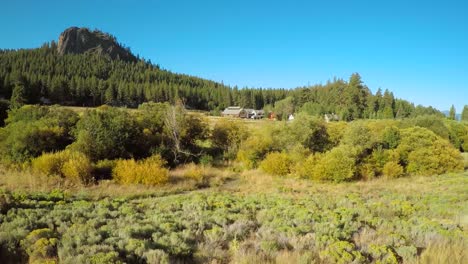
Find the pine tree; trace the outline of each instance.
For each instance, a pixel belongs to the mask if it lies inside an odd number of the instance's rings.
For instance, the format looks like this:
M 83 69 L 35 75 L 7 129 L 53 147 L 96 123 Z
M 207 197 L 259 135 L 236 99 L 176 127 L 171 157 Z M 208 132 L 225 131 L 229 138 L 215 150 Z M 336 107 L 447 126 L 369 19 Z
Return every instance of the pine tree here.
M 462 112 L 461 119 L 463 121 L 468 122 L 468 105 L 465 105 Z
M 20 82 L 18 82 L 19 83 L 16 83 L 14 89 L 13 87 L 12 95 L 10 99 L 10 108 L 13 109 L 17 109 L 23 106 L 27 101 L 26 96 L 26 92 L 24 84 Z
M 454 105 L 452 105 L 449 112 L 449 119 L 454 120 L 456 119 L 456 111 Z

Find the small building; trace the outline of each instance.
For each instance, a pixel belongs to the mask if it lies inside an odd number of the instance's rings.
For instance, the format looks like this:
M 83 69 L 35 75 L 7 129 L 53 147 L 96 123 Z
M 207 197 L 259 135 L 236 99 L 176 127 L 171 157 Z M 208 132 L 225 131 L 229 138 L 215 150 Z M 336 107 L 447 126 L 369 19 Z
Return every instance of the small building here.
M 292 114 L 291 113 L 288 117 L 288 121 L 291 121 L 295 119 L 294 115 Z
M 248 113 L 247 112 L 244 108 L 236 106 L 230 106 L 232 107 L 228 107 L 220 114 L 224 117 L 233 117 L 242 118 L 246 118 L 248 117 Z
M 325 113 L 324 118 L 327 123 L 334 121 L 339 121 L 339 116 L 337 114 L 333 113 L 331 114 L 326 114 Z
M 254 119 L 260 119 L 264 118 L 264 111 L 262 110 L 252 110 L 249 114 L 249 118 Z

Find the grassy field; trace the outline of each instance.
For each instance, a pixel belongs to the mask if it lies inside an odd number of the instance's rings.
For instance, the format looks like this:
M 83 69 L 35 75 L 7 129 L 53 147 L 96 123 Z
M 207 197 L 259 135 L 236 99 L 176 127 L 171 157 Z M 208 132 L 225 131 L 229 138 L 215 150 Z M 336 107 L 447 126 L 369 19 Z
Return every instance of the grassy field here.
M 47 183 L 30 175 L 14 186 L 12 181 L 20 176 L 3 170 L 0 183 L 3 189 L 0 199 L 0 244 L 3 263 L 20 263 L 28 259 L 38 261 L 48 260 L 65 263 L 313 263 L 467 263 L 468 211 L 468 173 L 427 177 L 418 177 L 337 184 L 316 183 L 297 179 L 283 179 L 269 176 L 257 171 L 248 171 L 241 174 L 226 172 L 220 177 L 214 176 L 208 185 L 200 186 L 185 182 L 175 183 L 165 187 L 118 186 L 109 182 L 90 187 L 67 185 L 61 181 Z M 176 182 L 179 172 L 175 171 L 170 177 Z M 217 175 L 222 172 L 210 169 L 210 173 Z

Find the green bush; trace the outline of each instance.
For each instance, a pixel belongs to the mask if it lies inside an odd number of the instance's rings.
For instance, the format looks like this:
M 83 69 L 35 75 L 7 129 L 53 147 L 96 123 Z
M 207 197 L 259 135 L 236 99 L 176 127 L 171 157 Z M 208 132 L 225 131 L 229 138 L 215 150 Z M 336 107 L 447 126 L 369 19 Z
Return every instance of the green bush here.
M 42 173 L 46 175 L 58 175 L 69 180 L 86 184 L 92 182 L 93 178 L 92 171 L 92 165 L 89 159 L 83 153 L 72 151 L 66 150 L 61 152 L 51 153 L 46 153 L 36 158 L 32 162 L 32 166 L 35 171 Z
M 252 135 L 243 142 L 242 143 L 240 149 L 237 154 L 237 160 L 239 161 L 248 169 L 256 168 L 260 162 L 260 161 L 264 159 L 265 155 L 272 149 L 273 142 L 270 137 L 264 135 L 258 134 Z
M 393 149 L 397 147 L 400 142 L 401 138 L 400 130 L 396 127 L 394 127 L 396 126 L 386 127 L 383 133 L 383 142 L 385 147 L 391 149 Z
M 144 160 L 138 161 L 133 160 L 135 159 L 125 160 L 118 160 L 113 170 L 113 178 L 118 182 L 122 184 L 134 184 L 153 185 L 157 185 L 162 184 L 167 182 L 169 178 L 169 173 L 168 169 L 164 168 L 166 162 L 158 155 L 156 155 L 151 157 Z
M 453 148 L 446 140 L 439 139 L 430 147 L 416 150 L 410 153 L 408 157 L 408 161 L 407 172 L 418 175 L 427 175 L 441 174 L 449 172 L 459 172 L 463 170 L 464 166 L 462 157 L 459 151 Z
M 314 170 L 313 178 L 319 180 L 325 180 L 329 181 L 340 182 L 353 179 L 355 177 L 356 169 L 356 149 L 347 145 L 342 145 L 332 149 L 332 150 L 325 153 L 322 158 L 318 160 Z
M 339 145 L 341 141 L 348 126 L 348 123 L 344 122 L 331 122 L 326 125 L 328 137 L 329 144 L 328 149 L 330 149 Z
M 226 120 L 222 120 L 216 123 L 211 134 L 211 139 L 214 147 L 222 151 L 224 159 L 230 160 L 235 158 L 238 150 L 242 141 L 246 139 L 248 135 L 248 130 L 243 124 Z
M 286 128 L 286 133 L 285 137 L 289 137 L 289 141 L 287 145 L 282 147 L 281 149 L 284 149 L 290 146 L 293 146 L 298 143 L 313 152 L 323 152 L 329 145 L 329 137 L 325 123 L 322 119 L 315 118 L 305 114 L 298 114 L 295 118 Z
M 315 153 L 310 155 L 302 162 L 298 162 L 295 166 L 294 170 L 295 174 L 302 178 L 304 178 L 316 180 L 320 180 L 322 178 L 316 172 L 316 168 L 321 159 L 323 155 L 323 154 L 319 153 Z
M 114 108 L 103 108 L 85 112 L 77 124 L 74 133 L 76 140 L 71 146 L 72 149 L 86 154 L 93 161 L 105 159 L 127 158 L 133 155 L 140 154 L 139 142 L 143 136 L 141 131 L 135 119 L 127 111 Z
M 435 115 L 422 115 L 424 116 L 419 116 L 413 119 L 410 119 L 406 122 L 410 122 L 410 126 L 416 126 L 429 129 L 437 135 L 445 139 L 449 139 L 449 136 L 450 132 L 446 125 L 444 124 L 443 117 L 442 117 Z
M 441 174 L 449 172 L 455 172 L 463 170 L 463 160 L 459 151 L 452 146 L 448 141 L 441 138 L 428 129 L 417 127 L 412 128 L 403 129 L 401 134 L 402 138 L 401 142 L 397 149 L 401 157 L 401 160 L 406 167 L 407 172 L 411 174 L 422 175 L 426 175 Z
M 263 171 L 272 175 L 275 175 L 284 176 L 290 173 L 292 165 L 293 165 L 292 162 L 287 153 L 273 152 L 272 152 L 268 154 L 267 155 L 264 160 L 260 163 L 260 167 Z
M 365 123 L 361 121 L 356 121 L 351 123 L 348 127 L 344 133 L 343 138 L 341 144 L 348 145 L 363 150 L 372 148 L 374 144 L 372 135 L 371 130 L 367 127 Z
M 9 115 L 4 128 L 0 128 L 0 149 L 1 159 L 6 162 L 22 163 L 40 155 L 45 152 L 51 152 L 58 151 L 63 149 L 73 141 L 70 135 L 70 130 L 75 124 L 78 118 L 77 114 L 69 110 L 62 109 L 55 107 L 48 107 L 27 105 L 9 112 Z

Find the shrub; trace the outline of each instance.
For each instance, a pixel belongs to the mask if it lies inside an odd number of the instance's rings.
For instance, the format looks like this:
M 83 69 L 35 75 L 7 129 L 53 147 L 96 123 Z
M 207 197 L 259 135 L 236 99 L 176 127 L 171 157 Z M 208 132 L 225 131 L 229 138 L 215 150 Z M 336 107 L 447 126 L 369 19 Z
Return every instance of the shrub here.
M 423 116 L 419 116 L 413 119 L 414 120 L 409 120 L 413 126 L 417 126 L 429 129 L 437 135 L 445 139 L 449 139 L 449 130 L 445 124 L 444 125 L 443 119 L 442 117 L 434 115 L 425 115 Z
M 327 260 L 331 263 L 365 263 L 366 259 L 360 252 L 355 249 L 355 245 L 347 241 L 337 241 L 328 246 L 326 249 L 320 252 L 320 258 Z
M 55 126 L 49 126 L 38 121 L 38 122 L 29 123 L 21 121 L 16 123 L 10 124 L 0 130 L 0 152 L 3 160 L 18 162 L 18 163 L 28 161 L 32 158 L 39 156 L 41 153 L 46 152 L 56 151 L 64 148 L 67 144 L 63 141 L 65 137 L 63 128 Z
M 468 136 L 468 127 L 467 127 L 463 124 L 453 120 L 446 120 L 448 129 L 449 127 L 449 139 L 451 143 L 455 148 L 460 150 L 461 151 L 465 151 L 464 147 L 465 137 Z
M 401 157 L 403 164 L 407 166 L 407 172 L 411 174 L 422 175 L 427 175 L 440 174 L 450 172 L 454 172 L 463 170 L 463 161 L 459 151 L 452 146 L 448 141 L 441 138 L 428 129 L 417 127 L 413 127 L 415 128 L 403 129 L 401 134 L 402 138 L 401 142 L 397 149 Z
M 65 161 L 65 156 L 62 152 L 58 152 L 56 153 L 45 153 L 42 155 L 36 158 L 32 161 L 32 166 L 35 171 L 46 175 L 61 175 L 61 169 Z
M 397 147 L 400 142 L 401 138 L 400 132 L 398 128 L 394 126 L 393 126 L 385 128 L 383 134 L 383 142 L 385 147 L 391 149 L 393 149 Z
M 309 156 L 304 162 L 298 162 L 295 167 L 294 171 L 299 177 L 311 179 L 318 180 L 321 178 L 317 178 L 316 169 L 317 165 L 320 161 L 321 157 L 322 158 L 323 154 L 319 153 L 315 153 L 310 155 Z
M 32 161 L 32 166 L 35 171 L 42 173 L 46 175 L 58 175 L 65 178 L 69 179 L 75 182 L 80 182 L 85 184 L 90 183 L 93 179 L 92 170 L 92 166 L 90 160 L 83 153 L 72 151 L 66 150 L 61 152 L 51 153 L 46 153 L 37 158 Z
M 462 156 L 464 160 L 464 168 L 467 169 L 468 169 L 468 153 L 462 153 Z
M 106 159 L 125 158 L 137 153 L 142 149 L 138 147 L 138 142 L 142 136 L 142 132 L 138 126 L 134 118 L 126 111 L 113 108 L 86 111 L 83 116 L 77 124 L 74 133 L 76 140 L 71 146 L 73 149 L 84 153 L 94 161 L 102 159 Z
M 213 156 L 209 155 L 202 155 L 199 160 L 199 163 L 204 166 L 209 166 L 213 165 L 214 161 Z
M 286 130 L 287 134 L 286 136 L 290 138 L 289 146 L 299 143 L 304 147 L 308 149 L 313 152 L 321 152 L 325 150 L 329 144 L 328 134 L 324 121 L 320 119 L 304 114 L 298 114 L 293 122 L 288 126 Z
M 144 160 L 138 161 L 133 160 L 135 159 L 123 160 L 118 160 L 113 170 L 113 178 L 118 182 L 122 184 L 134 184 L 153 185 L 157 185 L 162 184 L 167 182 L 169 177 L 169 173 L 168 169 L 164 168 L 166 162 L 158 155 L 156 155 L 151 157 Z
M 408 164 L 407 171 L 417 175 L 425 175 L 427 176 L 435 174 L 441 174 L 449 172 L 458 172 L 463 170 L 464 166 L 462 157 L 459 151 L 453 148 L 453 146 L 448 142 L 439 138 L 431 147 L 418 149 L 410 153 L 408 157 Z
M 235 158 L 241 142 L 247 138 L 248 134 L 247 128 L 243 124 L 236 122 L 232 122 L 227 120 L 223 120 L 215 124 L 212 132 L 211 139 L 214 146 L 222 151 L 224 159 L 233 159 Z
M 43 263 L 42 261 L 50 260 L 57 257 L 57 249 L 58 239 L 54 237 L 54 233 L 48 227 L 43 229 L 38 229 L 34 230 L 27 235 L 25 239 L 20 242 L 22 246 L 30 257 L 30 263 Z M 53 261 L 51 262 L 44 262 L 47 263 L 56 263 Z
M 184 177 L 190 179 L 200 182 L 204 181 L 205 177 L 205 173 L 204 168 L 193 163 L 191 163 L 187 165 L 183 174 Z
M 76 182 L 81 182 L 86 184 L 92 182 L 92 166 L 90 160 L 84 154 L 77 152 L 73 152 L 70 158 L 64 162 L 61 171 L 64 177 L 72 180 Z
M 342 144 L 347 145 L 361 149 L 368 149 L 372 148 L 373 144 L 374 144 L 372 135 L 370 129 L 362 122 L 353 122 L 347 129 L 343 135 Z
M 338 146 L 342 139 L 345 131 L 346 131 L 348 124 L 349 123 L 343 122 L 331 122 L 326 125 L 329 142 L 328 150 L 329 149 Z
M 36 106 L 28 105 L 9 112 L 9 116 L 5 121 L 7 125 L 3 128 L 0 128 L 0 154 L 3 160 L 9 162 L 15 162 L 19 163 L 29 161 L 45 152 L 52 152 L 61 150 L 71 143 L 70 129 L 74 126 L 78 119 L 78 115 L 70 110 L 62 109 L 55 107 Z
M 388 161 L 384 166 L 382 172 L 385 177 L 390 178 L 397 178 L 403 176 L 404 172 L 404 170 L 402 166 L 396 162 L 394 161 Z
M 355 175 L 356 167 L 356 150 L 352 147 L 345 145 L 341 145 L 324 154 L 322 158 L 318 160 L 314 170 L 314 174 L 313 178 L 319 180 L 327 180 L 336 182 L 340 182 L 352 179 Z
M 239 151 L 237 155 L 237 160 L 239 161 L 248 169 L 256 168 L 261 160 L 263 160 L 266 154 L 271 150 L 273 142 L 269 136 L 260 134 L 256 134 L 251 136 L 246 140 L 242 143 Z
M 292 166 L 292 162 L 287 153 L 272 152 L 272 153 L 267 154 L 266 158 L 260 163 L 260 168 L 267 173 L 274 175 L 284 176 L 285 175 L 289 174 Z
M 169 259 L 169 255 L 162 250 L 156 249 L 154 250 L 150 250 L 144 253 L 144 258 L 148 264 L 168 264 L 170 263 Z

